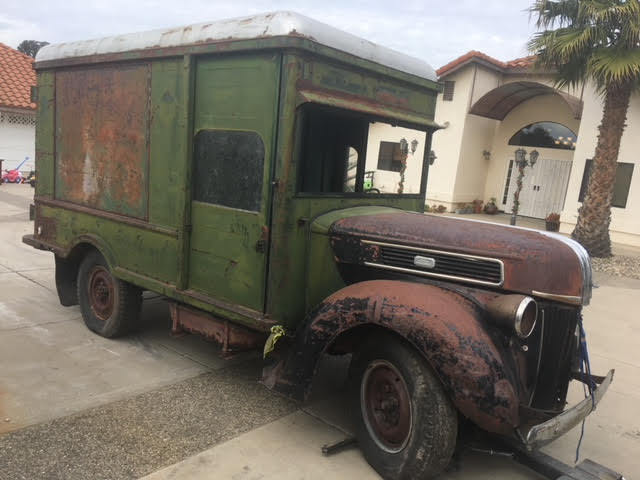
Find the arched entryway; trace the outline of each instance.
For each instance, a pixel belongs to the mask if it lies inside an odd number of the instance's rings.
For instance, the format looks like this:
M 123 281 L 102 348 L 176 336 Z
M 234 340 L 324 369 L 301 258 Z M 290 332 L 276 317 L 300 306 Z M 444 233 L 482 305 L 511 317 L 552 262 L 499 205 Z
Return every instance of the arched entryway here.
M 563 210 L 572 164 L 572 159 L 567 159 L 566 155 L 554 154 L 554 150 L 574 151 L 577 141 L 577 134 L 565 125 L 555 122 L 536 122 L 519 129 L 510 139 L 508 144 L 515 149 L 524 147 L 530 152 L 543 150 L 546 155 L 540 155 L 534 167 L 529 167 L 524 178 L 520 198 L 519 215 L 537 218 L 544 218 L 551 212 L 559 213 Z M 508 164 L 502 201 L 506 211 L 511 211 L 513 204 L 513 193 L 516 188 L 517 169 L 514 165 L 514 160 L 510 159 Z
M 504 84 L 488 92 L 472 105 L 470 113 L 499 121 L 493 141 L 491 159 L 485 192 L 496 197 L 499 207 L 509 213 L 513 205 L 513 193 L 516 188 L 517 168 L 514 164 L 515 149 L 523 148 L 529 153 L 535 149 L 540 155 L 534 168 L 526 167 L 520 199 L 519 215 L 543 219 L 551 212 L 561 212 L 564 206 L 582 108 L 581 100 L 569 94 L 540 83 L 528 81 L 518 81 Z

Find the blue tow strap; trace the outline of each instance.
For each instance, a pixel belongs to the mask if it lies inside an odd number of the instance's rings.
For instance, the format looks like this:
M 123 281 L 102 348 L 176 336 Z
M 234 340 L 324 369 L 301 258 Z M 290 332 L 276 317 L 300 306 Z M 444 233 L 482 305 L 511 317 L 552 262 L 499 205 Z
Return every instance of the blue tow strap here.
M 592 408 L 595 408 L 595 400 L 593 393 L 596 388 L 591 376 L 591 370 L 585 331 L 583 325 L 582 313 L 578 317 L 579 337 L 579 360 L 580 372 L 587 381 L 583 385 L 583 390 L 586 399 L 589 394 L 592 400 Z M 581 432 L 576 450 L 575 464 L 579 459 L 579 453 L 584 432 L 586 417 L 582 420 Z

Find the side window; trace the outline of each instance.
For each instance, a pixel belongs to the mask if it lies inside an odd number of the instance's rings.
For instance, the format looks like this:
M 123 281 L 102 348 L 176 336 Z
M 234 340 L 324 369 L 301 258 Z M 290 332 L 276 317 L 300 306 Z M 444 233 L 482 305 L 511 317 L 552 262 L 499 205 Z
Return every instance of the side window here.
M 262 194 L 265 150 L 261 137 L 256 132 L 242 131 L 212 130 L 201 130 L 196 135 L 194 141 L 193 200 L 240 209 L 252 211 L 260 211 Z
M 612 207 L 625 208 L 627 201 L 634 167 L 634 163 L 627 163 L 617 162 L 616 175 L 614 183 L 614 192 L 612 200 Z M 586 162 L 580 189 L 578 201 L 583 203 L 586 192 L 593 162 L 592 159 L 587 159 Z
M 382 170 L 396 172 L 400 172 L 402 169 L 402 156 L 400 143 L 394 142 L 381 141 L 380 143 L 377 166 L 377 170 Z
M 454 92 L 455 88 L 455 81 L 444 81 L 443 97 L 443 101 L 453 101 Z

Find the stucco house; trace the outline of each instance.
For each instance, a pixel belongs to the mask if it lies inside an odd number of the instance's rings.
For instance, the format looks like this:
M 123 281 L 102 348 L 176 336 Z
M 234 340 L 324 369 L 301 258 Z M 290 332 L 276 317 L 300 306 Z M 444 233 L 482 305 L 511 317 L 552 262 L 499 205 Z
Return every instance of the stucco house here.
M 35 139 L 36 105 L 31 102 L 31 86 L 36 84 L 36 77 L 32 66 L 33 62 L 32 58 L 0 42 L 0 159 L 4 159 L 2 169 L 13 169 L 28 156 L 28 159 L 20 169 L 26 172 L 35 168 Z
M 427 204 L 443 204 L 450 210 L 479 198 L 485 202 L 494 197 L 500 209 L 510 213 L 517 170 L 513 165 L 515 149 L 538 150 L 539 156 L 535 166 L 526 168 L 520 200 L 520 215 L 541 218 L 552 212 L 561 213 L 561 231 L 567 233 L 573 230 L 585 189 L 602 113 L 602 100 L 591 83 L 576 89 L 555 89 L 550 72 L 537 70 L 534 65 L 534 56 L 503 62 L 477 51 L 471 51 L 440 68 L 437 72 L 444 88 L 437 98 L 436 121 L 447 127 L 435 133 L 432 147 L 438 158 L 429 171 Z M 632 96 L 620 149 L 610 229 L 612 241 L 640 246 L 640 140 L 640 94 Z

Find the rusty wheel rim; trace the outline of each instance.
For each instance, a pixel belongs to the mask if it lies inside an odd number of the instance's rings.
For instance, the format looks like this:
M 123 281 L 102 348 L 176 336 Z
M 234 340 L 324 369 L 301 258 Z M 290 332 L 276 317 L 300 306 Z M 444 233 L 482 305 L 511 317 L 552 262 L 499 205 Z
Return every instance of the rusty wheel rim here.
M 111 315 L 114 308 L 114 284 L 112 276 L 106 268 L 102 266 L 95 266 L 91 271 L 89 277 L 89 298 L 91 309 L 99 320 L 106 321 Z
M 403 376 L 393 364 L 384 360 L 377 360 L 370 363 L 365 372 L 361 384 L 361 406 L 364 422 L 371 437 L 382 450 L 391 453 L 401 452 L 408 443 L 412 427 L 412 411 L 410 395 Z

